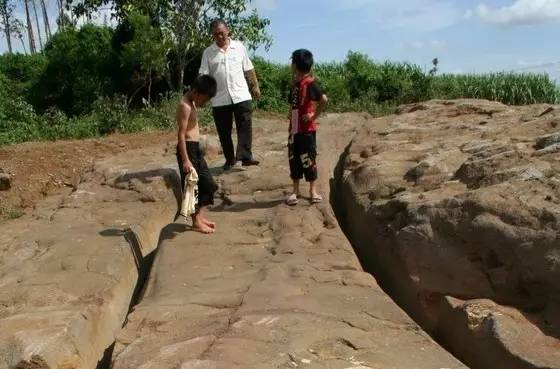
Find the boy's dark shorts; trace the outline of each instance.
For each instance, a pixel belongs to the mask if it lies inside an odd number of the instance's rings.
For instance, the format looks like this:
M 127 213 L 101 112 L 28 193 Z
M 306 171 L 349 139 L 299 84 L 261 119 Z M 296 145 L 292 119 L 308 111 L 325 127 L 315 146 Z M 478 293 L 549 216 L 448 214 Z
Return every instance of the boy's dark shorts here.
M 198 185 L 198 198 L 197 209 L 206 206 L 214 204 L 214 193 L 217 191 L 218 187 L 213 178 L 206 162 L 204 158 L 198 142 L 187 141 L 186 144 L 187 153 L 190 161 L 197 172 L 199 178 Z M 183 190 L 186 178 L 186 174 L 183 169 L 183 161 L 177 146 L 176 154 L 181 178 L 181 187 Z
M 309 133 L 298 133 L 293 136 L 288 145 L 289 157 L 290 175 L 293 180 L 300 180 L 305 176 L 306 182 L 312 182 L 318 179 L 316 159 L 317 155 L 316 132 L 311 132 Z

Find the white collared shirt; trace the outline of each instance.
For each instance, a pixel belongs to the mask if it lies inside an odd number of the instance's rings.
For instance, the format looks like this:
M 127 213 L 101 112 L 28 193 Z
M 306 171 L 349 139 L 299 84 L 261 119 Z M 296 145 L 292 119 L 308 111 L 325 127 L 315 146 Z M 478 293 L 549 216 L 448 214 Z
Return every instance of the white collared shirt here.
M 217 94 L 211 101 L 213 107 L 235 104 L 246 101 L 251 100 L 251 96 L 244 73 L 255 68 L 248 56 L 246 48 L 241 41 L 230 40 L 230 44 L 226 51 L 220 49 L 215 42 L 204 51 L 202 58 L 199 74 L 208 74 L 214 77 L 217 82 Z

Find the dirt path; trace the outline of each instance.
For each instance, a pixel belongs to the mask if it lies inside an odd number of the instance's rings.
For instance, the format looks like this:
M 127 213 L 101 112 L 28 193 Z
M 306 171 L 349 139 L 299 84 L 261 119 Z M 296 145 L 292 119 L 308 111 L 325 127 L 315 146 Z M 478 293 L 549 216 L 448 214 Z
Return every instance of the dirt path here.
M 31 209 L 40 200 L 48 195 L 67 193 L 76 188 L 84 174 L 91 170 L 94 163 L 103 158 L 112 156 L 132 150 L 157 146 L 173 140 L 173 132 L 151 132 L 125 135 L 115 135 L 108 137 L 96 139 L 49 142 L 34 142 L 4 147 L 0 148 L 0 168 L 11 175 L 11 184 L 12 188 L 8 191 L 0 191 L 0 223 L 4 220 L 18 218 Z
M 0 191 L 0 223 L 9 219 L 15 219 L 31 211 L 38 201 L 49 195 L 67 194 L 76 188 L 97 161 L 134 150 L 159 146 L 175 141 L 175 132 L 153 131 L 130 134 L 115 134 L 110 136 L 84 140 L 64 140 L 53 142 L 32 142 L 9 146 L 0 147 L 0 169 L 11 175 L 11 189 L 7 191 Z M 276 113 L 262 112 L 255 112 L 256 119 L 279 119 L 280 115 Z M 202 128 L 203 134 L 215 134 L 215 128 L 211 125 Z
M 226 200 L 218 203 L 210 215 L 218 223 L 216 235 L 206 236 L 193 232 L 181 221 L 168 225 L 162 232 L 160 246 L 143 299 L 130 316 L 123 331 L 118 334 L 114 357 L 114 368 L 165 368 L 200 369 L 265 368 L 415 369 L 466 368 L 436 344 L 382 291 L 371 276 L 365 273 L 339 228 L 328 203 L 312 206 L 305 200 L 292 209 L 282 203 L 291 183 L 287 173 L 285 127 L 276 121 L 262 121 L 256 127 L 256 149 L 265 163 L 260 167 L 218 176 Z M 330 172 L 349 139 L 359 117 L 333 116 L 323 122 L 319 139 L 320 149 L 321 189 L 328 199 Z

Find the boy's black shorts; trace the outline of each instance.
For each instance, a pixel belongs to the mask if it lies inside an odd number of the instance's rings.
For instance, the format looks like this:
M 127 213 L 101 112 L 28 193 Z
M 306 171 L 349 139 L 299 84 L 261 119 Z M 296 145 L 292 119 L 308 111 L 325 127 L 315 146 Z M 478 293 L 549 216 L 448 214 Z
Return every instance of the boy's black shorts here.
M 318 179 L 316 159 L 317 155 L 316 132 L 311 132 L 309 133 L 297 133 L 291 138 L 288 145 L 289 157 L 290 175 L 293 180 L 300 180 L 305 176 L 306 182 L 311 182 Z
M 197 172 L 199 178 L 198 185 L 198 199 L 197 208 L 214 204 L 214 193 L 217 191 L 218 187 L 213 178 L 210 172 L 199 145 L 199 142 L 187 141 L 186 144 L 187 153 L 190 161 Z M 181 178 L 181 188 L 183 189 L 185 184 L 186 174 L 183 169 L 183 161 L 177 146 L 176 154 Z

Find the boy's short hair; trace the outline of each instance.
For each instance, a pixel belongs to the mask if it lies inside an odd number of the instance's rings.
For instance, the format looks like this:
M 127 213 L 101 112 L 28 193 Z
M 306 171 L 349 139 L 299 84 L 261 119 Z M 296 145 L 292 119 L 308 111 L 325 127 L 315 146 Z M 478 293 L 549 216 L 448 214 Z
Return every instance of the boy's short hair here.
M 313 54 L 308 50 L 304 49 L 300 49 L 292 52 L 292 63 L 296 65 L 297 70 L 306 73 L 310 72 L 314 63 Z
M 211 98 L 215 97 L 217 90 L 217 83 L 214 77 L 207 75 L 200 75 L 192 82 L 191 89 L 199 94 L 206 95 Z

